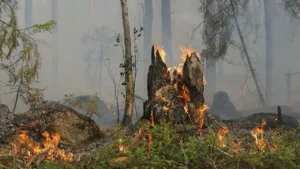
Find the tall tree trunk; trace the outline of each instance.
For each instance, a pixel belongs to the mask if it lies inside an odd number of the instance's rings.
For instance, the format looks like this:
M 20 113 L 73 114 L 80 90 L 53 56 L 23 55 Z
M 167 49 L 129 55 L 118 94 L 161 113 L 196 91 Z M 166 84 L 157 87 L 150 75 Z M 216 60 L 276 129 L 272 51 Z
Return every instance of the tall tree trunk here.
M 213 97 L 216 92 L 216 83 L 217 75 L 216 68 L 216 64 L 214 64 L 212 59 L 207 59 L 206 62 L 206 68 L 205 72 L 206 76 L 205 77 L 208 85 L 205 86 L 205 92 L 204 90 L 205 95 L 205 99 L 206 103 L 211 104 L 212 104 L 213 100 Z
M 162 45 L 163 45 L 166 52 L 168 56 L 167 59 L 171 65 L 172 63 L 172 44 L 171 40 L 172 36 L 171 31 L 171 1 L 169 0 L 162 0 L 161 3 L 161 11 L 162 29 Z
M 32 26 L 32 0 L 25 0 L 25 27 L 28 28 L 28 27 Z
M 125 56 L 125 75 L 126 91 L 125 106 L 125 110 L 122 122 L 122 125 L 125 126 L 132 124 L 132 118 L 134 99 L 134 89 L 133 80 L 132 63 L 132 59 L 131 42 L 130 31 L 129 20 L 128 11 L 127 0 L 120 0 L 121 4 L 122 15 L 124 32 L 124 36 Z
M 144 77 L 144 85 L 146 88 L 147 84 L 147 78 L 148 68 L 150 64 L 151 53 L 152 39 L 152 32 L 153 14 L 153 9 L 152 0 L 144 0 L 144 10 L 143 25 L 144 31 L 143 29 L 144 34 L 143 39 L 143 45 L 144 67 Z M 146 91 L 145 91 L 144 95 L 147 96 Z
M 266 103 L 263 96 L 262 92 L 257 79 L 256 76 L 254 69 L 251 62 L 250 57 L 248 53 L 248 50 L 245 43 L 243 35 L 238 22 L 237 19 L 236 9 L 235 9 L 233 0 L 230 0 L 231 7 L 233 14 L 234 20 L 237 30 L 238 34 L 242 44 L 243 51 L 247 60 L 248 65 L 250 69 L 251 74 L 255 84 L 257 90 L 259 95 L 259 98 L 264 108 L 265 106 L 266 108 Z
M 265 25 L 266 43 L 266 103 L 268 104 L 272 104 L 272 69 L 273 64 L 272 43 L 272 23 L 274 6 L 274 0 L 264 0 L 265 19 Z
M 53 92 L 56 88 L 58 83 L 58 54 L 57 37 L 57 26 L 53 29 L 52 36 L 52 78 Z M 52 20 L 53 20 L 57 22 L 57 0 L 51 0 L 51 14 Z

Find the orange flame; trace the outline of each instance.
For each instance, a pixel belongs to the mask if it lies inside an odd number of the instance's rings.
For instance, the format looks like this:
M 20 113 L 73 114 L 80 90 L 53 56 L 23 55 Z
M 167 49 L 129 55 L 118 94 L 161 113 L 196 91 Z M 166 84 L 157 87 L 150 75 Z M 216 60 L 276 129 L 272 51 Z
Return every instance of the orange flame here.
M 266 142 L 265 144 L 263 136 L 264 132 L 264 130 L 263 129 L 266 124 L 266 121 L 264 120 L 262 120 L 262 123 L 254 128 L 251 132 L 251 134 L 255 140 L 255 143 L 257 147 L 260 151 L 263 151 L 266 146 Z
M 209 106 L 205 104 L 203 105 L 198 108 L 199 116 L 199 123 L 200 131 L 201 131 L 203 127 L 205 114 L 205 110 L 209 109 Z
M 182 89 L 182 90 L 181 94 L 177 97 L 182 98 L 186 101 L 190 101 L 190 98 L 189 91 L 186 85 L 183 84 Z
M 106 108 L 109 110 L 111 110 L 111 105 L 110 104 L 106 104 Z
M 226 139 L 225 137 L 226 135 L 229 131 L 227 127 L 225 126 L 221 126 L 217 131 L 218 142 L 217 143 L 219 146 L 224 148 L 225 146 L 226 148 Z
M 241 149 L 241 145 L 243 142 L 243 140 L 238 140 L 240 141 L 234 140 L 231 144 L 232 147 L 235 152 L 237 152 L 243 150 Z
M 158 51 L 160 55 L 163 62 L 165 62 L 166 57 L 166 53 L 163 46 L 162 47 L 158 45 L 154 45 L 155 50 L 155 54 L 156 56 L 156 51 Z
M 178 47 L 179 49 L 182 53 L 181 58 L 184 63 L 186 59 L 186 58 L 191 56 L 192 53 L 196 52 L 197 57 L 200 59 L 200 55 L 199 53 L 194 50 L 196 49 L 193 49 L 193 48 L 189 46 L 189 47 L 180 46 Z
M 46 150 L 47 150 L 44 155 L 45 159 L 52 160 L 62 160 L 70 162 L 74 161 L 73 160 L 74 154 L 70 152 L 68 153 L 67 153 L 63 150 L 58 148 L 58 145 L 60 140 L 60 136 L 58 133 L 54 133 L 50 134 L 46 131 L 42 133 L 43 139 L 42 143 L 37 142 L 31 139 L 28 135 L 29 131 L 25 129 L 19 129 L 17 134 L 14 139 L 11 145 L 12 148 L 11 153 L 16 154 L 24 156 L 25 161 L 27 162 L 36 155 Z M 31 122 L 28 126 L 32 128 L 36 126 L 36 122 Z M 37 129 L 37 127 L 35 131 L 39 131 Z M 25 125 L 20 125 L 23 126 Z
M 147 138 L 148 144 L 148 152 L 152 151 L 151 150 L 152 136 L 152 134 L 147 134 L 147 136 L 148 140 Z

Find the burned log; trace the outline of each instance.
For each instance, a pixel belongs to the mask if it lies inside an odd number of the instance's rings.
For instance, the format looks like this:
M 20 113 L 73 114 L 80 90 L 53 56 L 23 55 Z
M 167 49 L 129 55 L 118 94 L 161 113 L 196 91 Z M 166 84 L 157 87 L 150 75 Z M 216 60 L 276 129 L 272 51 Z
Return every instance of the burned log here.
M 165 119 L 170 122 L 179 123 L 198 123 L 200 118 L 199 117 L 199 110 L 204 103 L 203 90 L 204 90 L 203 75 L 203 65 L 198 58 L 196 53 L 192 53 L 185 61 L 183 69 L 180 71 L 173 71 L 173 78 L 171 83 L 170 73 L 167 66 L 161 58 L 161 55 L 159 51 L 156 51 L 156 55 L 154 55 L 154 47 L 152 47 L 152 60 L 151 64 L 149 68 L 147 85 L 148 93 L 148 100 L 144 104 L 144 112 L 143 119 L 147 119 L 154 123 L 159 123 L 161 119 Z

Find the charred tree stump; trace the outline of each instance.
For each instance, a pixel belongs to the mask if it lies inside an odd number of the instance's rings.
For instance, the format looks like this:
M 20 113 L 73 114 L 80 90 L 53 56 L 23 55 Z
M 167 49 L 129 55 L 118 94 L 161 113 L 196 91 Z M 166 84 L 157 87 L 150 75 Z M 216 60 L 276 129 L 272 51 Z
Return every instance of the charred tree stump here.
M 204 92 L 203 73 L 203 65 L 198 58 L 196 53 L 194 53 L 190 56 L 188 56 L 184 64 L 183 71 L 174 71 L 173 74 L 173 79 L 171 80 L 169 71 L 167 66 L 162 59 L 159 51 L 155 51 L 154 46 L 152 49 L 151 64 L 149 68 L 147 83 L 148 95 L 148 100 L 144 104 L 144 113 L 143 118 L 155 123 L 159 123 L 162 118 L 170 122 L 179 123 L 199 123 L 199 109 L 204 103 L 203 90 Z M 183 72 L 183 74 L 179 73 Z
M 203 105 L 205 101 L 203 94 L 204 90 L 203 75 L 203 65 L 200 61 L 196 54 L 197 53 L 192 53 L 190 57 L 187 57 L 187 58 L 184 64 L 183 71 L 183 82 L 188 88 L 190 95 L 191 102 L 193 103 L 195 107 L 199 107 Z
M 148 100 L 152 100 L 155 96 L 156 91 L 158 90 L 167 84 L 170 83 L 170 73 L 168 72 L 168 68 L 166 64 L 167 63 L 164 63 L 159 52 L 157 51 L 155 51 L 155 47 L 153 46 L 152 45 L 151 60 L 151 65 L 149 66 L 149 70 L 147 80 L 148 99 Z
M 145 119 L 149 119 L 150 121 L 151 115 L 151 111 L 152 107 L 149 102 L 150 101 L 152 101 L 155 97 L 156 91 L 158 90 L 164 86 L 170 83 L 170 73 L 169 73 L 167 65 L 163 61 L 159 52 L 154 50 L 156 49 L 154 48 L 156 47 L 152 46 L 151 55 L 151 64 L 149 67 L 149 69 L 147 79 L 147 83 L 148 99 L 143 105 L 144 113 L 142 118 Z

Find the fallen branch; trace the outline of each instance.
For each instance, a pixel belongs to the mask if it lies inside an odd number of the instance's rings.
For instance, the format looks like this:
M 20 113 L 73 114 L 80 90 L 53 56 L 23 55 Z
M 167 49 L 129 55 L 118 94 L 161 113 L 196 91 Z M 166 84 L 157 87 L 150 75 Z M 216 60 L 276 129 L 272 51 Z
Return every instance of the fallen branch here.
M 51 149 L 54 147 L 50 146 L 44 149 L 39 153 L 33 156 L 26 165 L 25 168 L 26 166 L 26 168 L 30 166 L 34 160 L 35 160 L 40 156 L 46 153 Z

